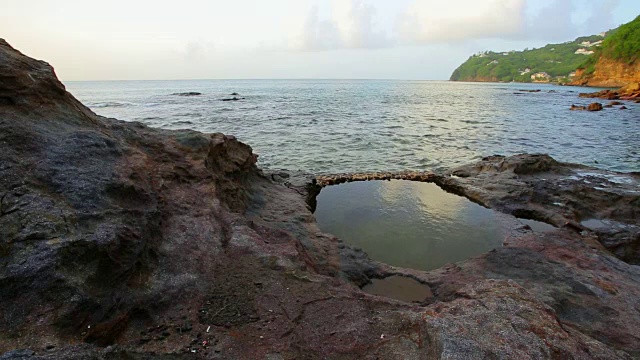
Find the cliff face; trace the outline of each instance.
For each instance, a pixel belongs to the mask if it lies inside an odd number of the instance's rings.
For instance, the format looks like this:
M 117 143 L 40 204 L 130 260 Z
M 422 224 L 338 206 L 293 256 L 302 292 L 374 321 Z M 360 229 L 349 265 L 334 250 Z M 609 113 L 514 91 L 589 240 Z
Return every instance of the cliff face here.
M 451 191 L 507 213 L 536 218 L 563 228 L 543 234 L 527 228 L 512 228 L 502 247 L 477 257 L 430 272 L 394 268 L 376 262 L 332 236 L 319 232 L 308 204 L 320 189 L 312 176 L 283 172 L 266 174 L 259 170 L 250 147 L 227 135 L 180 131 L 165 131 L 97 116 L 68 93 L 48 64 L 24 56 L 0 38 L 0 360 L 51 359 L 371 359 L 568 358 L 629 359 L 640 356 L 638 297 L 640 288 L 640 258 L 638 176 L 557 163 L 547 156 L 492 157 L 448 173 L 423 177 Z M 364 293 L 358 288 L 372 277 L 405 275 L 419 280 L 430 293 L 420 303 L 407 303 Z M 576 222 L 593 218 L 605 220 L 593 230 Z
M 619 87 L 631 83 L 638 83 L 640 79 L 640 15 L 632 21 L 612 31 L 610 36 L 605 39 L 600 49 L 582 66 L 573 83 L 577 85 L 583 85 L 605 87 Z
M 577 79 L 571 84 L 579 85 L 583 85 L 595 87 L 620 87 L 632 83 L 640 82 L 640 61 L 634 61 L 631 64 L 625 61 L 614 60 L 603 56 L 596 61 L 594 73 L 584 76 L 584 70 L 580 70 L 576 75 Z

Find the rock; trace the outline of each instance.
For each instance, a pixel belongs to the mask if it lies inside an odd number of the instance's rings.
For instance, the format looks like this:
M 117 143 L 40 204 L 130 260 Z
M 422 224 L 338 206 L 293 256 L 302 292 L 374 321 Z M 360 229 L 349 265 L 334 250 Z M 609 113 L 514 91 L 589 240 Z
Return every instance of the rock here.
M 628 359 L 640 356 L 638 301 L 640 287 L 638 264 L 638 175 L 613 173 L 582 166 L 560 163 L 545 155 L 493 156 L 443 174 L 416 172 L 337 175 L 326 179 L 335 182 L 392 178 L 433 181 L 446 189 L 503 212 L 573 227 L 540 234 L 518 229 L 508 234 L 503 248 L 429 272 L 395 268 L 369 260 L 366 254 L 319 230 L 310 209 L 321 184 L 305 173 L 260 171 L 251 147 L 228 135 L 154 129 L 141 124 L 100 117 L 78 102 L 58 81 L 51 65 L 26 57 L 0 39 L 0 257 L 0 359 L 170 359 L 198 357 L 249 359 L 277 356 L 284 358 L 575 358 Z M 357 288 L 369 279 L 395 275 L 409 276 L 429 286 L 434 297 L 424 304 L 410 304 L 364 293 Z
M 636 83 L 630 83 L 626 85 L 619 89 L 620 92 L 625 93 L 631 93 L 640 91 L 640 83 L 634 82 Z
M 614 106 L 619 105 L 623 105 L 623 103 L 618 101 L 613 101 L 608 104 L 609 105 Z
M 237 96 L 240 94 L 236 92 L 234 92 L 229 95 L 233 96 Z
M 203 94 L 199 92 L 182 92 L 180 93 L 174 93 L 170 95 L 179 96 L 199 96 Z
M 601 111 L 603 108 L 602 104 L 600 103 L 592 103 L 587 106 L 587 111 Z
M 632 83 L 617 90 L 604 90 L 594 93 L 583 93 L 579 94 L 580 97 L 589 98 L 600 98 L 610 100 L 615 100 L 619 99 L 624 100 L 632 100 L 640 97 L 640 83 Z M 610 104 L 615 105 L 621 105 L 622 103 L 615 101 Z
M 618 109 L 623 110 L 629 109 L 627 108 L 628 107 L 622 106 Z
M 611 105 L 607 104 L 609 105 L 604 105 L 603 108 L 613 108 L 613 105 Z
M 584 106 L 578 106 L 574 104 L 572 104 L 570 108 L 570 110 L 574 111 L 579 110 L 586 110 L 586 107 Z
M 234 101 L 243 100 L 246 98 L 239 98 L 234 96 L 233 98 L 225 98 L 221 100 L 223 101 Z

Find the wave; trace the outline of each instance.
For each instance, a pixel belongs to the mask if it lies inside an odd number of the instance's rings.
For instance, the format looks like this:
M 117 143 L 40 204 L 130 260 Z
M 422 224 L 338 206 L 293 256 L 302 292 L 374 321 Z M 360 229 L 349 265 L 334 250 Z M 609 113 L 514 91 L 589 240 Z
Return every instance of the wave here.
M 134 106 L 135 104 L 127 102 L 122 102 L 113 101 L 109 102 L 103 102 L 91 104 L 90 107 L 95 108 L 99 108 L 118 107 L 125 107 Z

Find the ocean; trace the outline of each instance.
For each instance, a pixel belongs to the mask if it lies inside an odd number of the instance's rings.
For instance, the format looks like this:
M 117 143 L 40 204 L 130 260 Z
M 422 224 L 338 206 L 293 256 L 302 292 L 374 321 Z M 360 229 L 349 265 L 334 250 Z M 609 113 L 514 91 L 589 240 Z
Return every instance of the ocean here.
M 597 112 L 569 111 L 571 104 L 586 105 L 594 100 L 578 98 L 578 93 L 599 90 L 595 89 L 535 84 L 465 83 L 438 81 L 353 80 L 186 80 L 182 81 L 131 81 L 65 82 L 67 89 L 97 114 L 165 129 L 184 129 L 231 134 L 251 146 L 259 156 L 259 166 L 272 169 L 302 170 L 317 174 L 353 172 L 415 170 L 442 170 L 469 163 L 492 154 L 547 153 L 561 161 L 578 163 L 616 171 L 640 171 L 640 104 L 627 103 L 628 110 L 620 110 L 616 107 Z M 177 96 L 182 92 L 201 92 L 201 96 Z M 240 101 L 223 101 L 238 92 Z M 525 92 L 520 90 L 542 90 L 538 92 Z

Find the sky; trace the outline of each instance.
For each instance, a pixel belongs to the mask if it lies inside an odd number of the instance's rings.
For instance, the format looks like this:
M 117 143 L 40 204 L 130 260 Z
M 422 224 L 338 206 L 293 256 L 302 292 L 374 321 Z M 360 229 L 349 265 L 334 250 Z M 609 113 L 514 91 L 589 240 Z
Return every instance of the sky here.
M 27 55 L 50 62 L 63 81 L 88 80 L 251 79 L 400 79 L 433 80 L 448 79 L 453 70 L 471 55 L 484 50 L 504 51 L 540 47 L 548 43 L 572 40 L 579 36 L 596 34 L 632 20 L 640 14 L 640 1 L 636 0 L 217 0 L 99 0 L 0 0 L 0 37 Z

